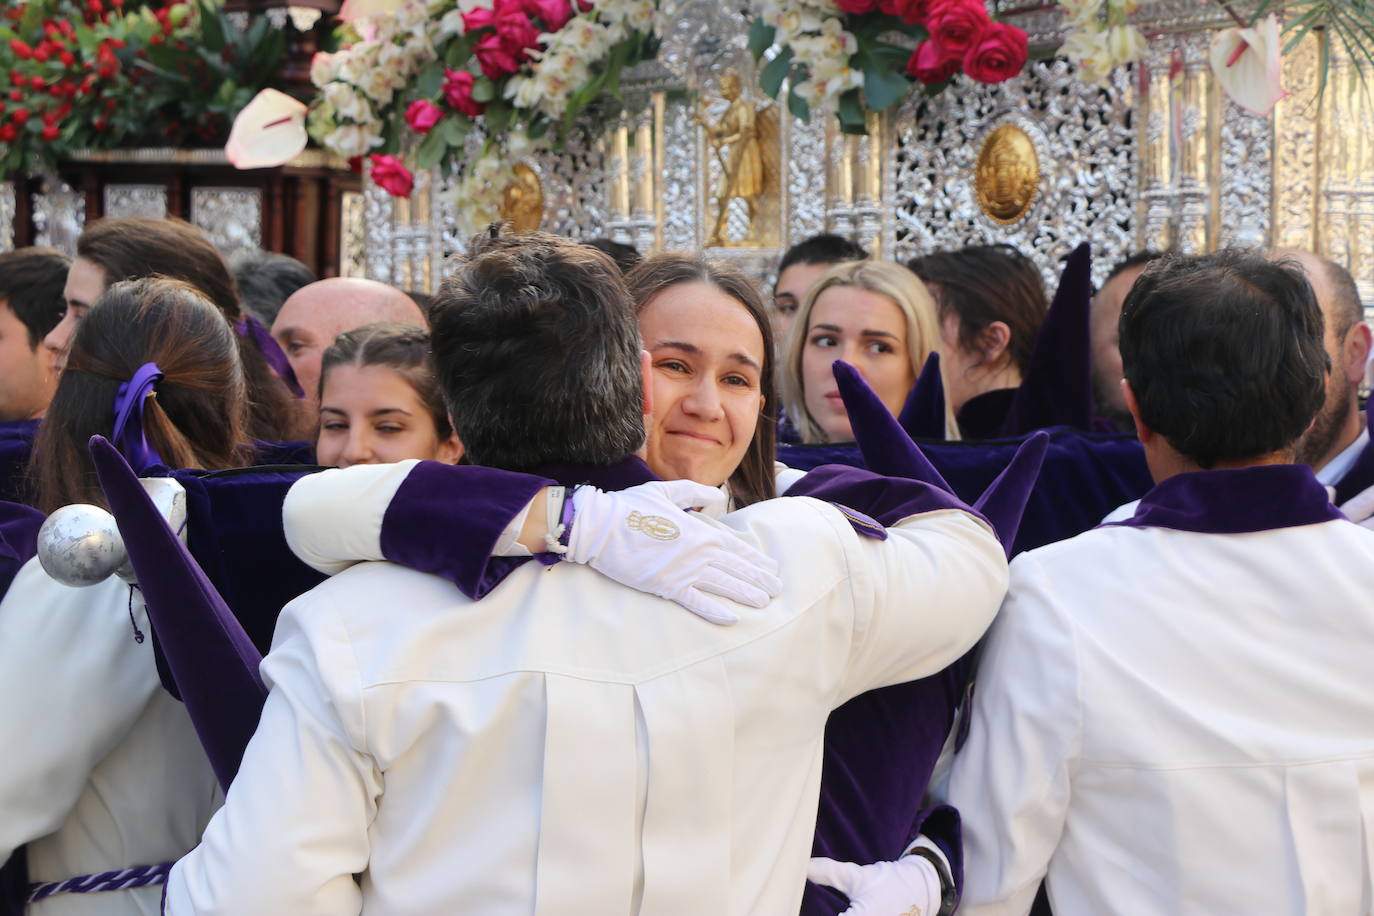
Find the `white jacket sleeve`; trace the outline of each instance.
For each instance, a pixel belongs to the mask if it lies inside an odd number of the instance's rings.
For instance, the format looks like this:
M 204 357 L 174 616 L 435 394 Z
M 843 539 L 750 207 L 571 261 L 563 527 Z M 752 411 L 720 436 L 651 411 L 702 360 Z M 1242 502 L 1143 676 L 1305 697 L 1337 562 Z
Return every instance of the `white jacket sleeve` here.
M 1004 549 L 991 529 L 968 513 L 952 509 L 929 512 L 907 518 L 888 529 L 888 538 L 884 541 L 849 534 L 847 555 L 855 613 L 853 642 L 841 701 L 875 688 L 922 678 L 940 671 L 968 651 L 986 631 L 1007 591 L 1008 572 Z
M 270 691 L 260 722 L 224 804 L 208 825 L 201 844 L 174 867 L 167 884 L 166 912 L 178 916 L 243 916 L 338 916 L 360 913 L 361 893 L 352 875 L 365 871 L 369 857 L 368 833 L 382 789 L 381 775 L 364 750 L 362 699 L 351 644 L 330 603 L 309 594 L 287 606 L 280 618 L 272 649 L 261 668 Z
M 1058 605 L 1050 581 L 1032 555 L 1022 555 L 1012 565 L 1010 594 L 988 637 L 976 677 L 970 729 L 966 744 L 954 757 L 946 800 L 961 812 L 966 871 L 960 914 L 1027 914 L 1062 836 L 1070 800 L 1072 777 L 1081 752 L 1081 706 L 1078 690 L 1079 670 L 1074 633 L 1069 620 Z
M 380 543 L 383 519 L 392 499 L 418 460 L 410 459 L 391 464 L 359 465 L 343 469 L 335 468 L 304 476 L 292 485 L 283 504 L 283 524 L 288 546 L 302 562 L 327 575 L 334 575 L 357 563 L 384 559 Z
M 16 847 L 53 832 L 62 825 L 86 785 L 93 769 L 123 740 L 159 686 L 143 602 L 135 595 L 130 610 L 130 587 L 115 577 L 88 588 L 70 588 L 48 577 L 35 557 L 20 570 L 0 605 L 0 745 L 9 749 L 0 768 L 0 861 L 6 860 Z M 146 639 L 135 642 L 135 625 Z

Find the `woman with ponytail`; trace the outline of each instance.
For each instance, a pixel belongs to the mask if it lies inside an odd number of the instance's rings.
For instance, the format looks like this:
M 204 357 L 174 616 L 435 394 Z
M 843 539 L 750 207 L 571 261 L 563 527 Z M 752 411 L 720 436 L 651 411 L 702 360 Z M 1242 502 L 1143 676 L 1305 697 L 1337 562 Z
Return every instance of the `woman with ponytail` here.
M 264 327 L 241 307 L 237 285 L 223 258 L 195 226 L 177 219 L 109 218 L 91 223 L 77 240 L 77 249 L 64 292 L 68 311 L 44 342 L 61 368 L 76 329 L 92 305 L 109 286 L 119 281 L 157 276 L 181 280 L 191 285 L 220 310 L 236 333 L 246 387 L 248 411 L 248 432 L 253 439 L 270 442 L 303 439 L 313 432 L 314 420 L 298 397 L 302 394 L 284 354 Z
M 23 892 L 17 911 L 33 916 L 80 914 L 150 916 L 159 912 L 162 879 L 171 863 L 191 849 L 223 797 L 185 708 L 160 686 L 148 619 L 138 588 L 116 576 L 80 589 L 52 580 L 35 558 L 21 568 L 0 605 L 0 743 L 10 750 L 0 768 L 0 862 L 8 861 L 0 887 L 18 884 Z M 156 467 L 216 469 L 237 466 L 251 447 L 246 435 L 245 377 L 234 330 L 220 309 L 189 284 L 163 278 L 113 283 L 93 305 L 71 341 L 68 360 L 38 438 L 31 468 L 38 484 L 37 503 L 46 512 L 74 502 L 104 504 L 86 447 L 93 433 L 108 437 L 141 473 Z

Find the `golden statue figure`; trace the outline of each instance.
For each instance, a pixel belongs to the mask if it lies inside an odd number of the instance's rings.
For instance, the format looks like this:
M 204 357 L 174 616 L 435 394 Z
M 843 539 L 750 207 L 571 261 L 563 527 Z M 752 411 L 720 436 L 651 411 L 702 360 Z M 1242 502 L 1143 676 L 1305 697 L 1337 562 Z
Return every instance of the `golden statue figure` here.
M 1038 158 L 1033 141 L 1021 128 L 1005 123 L 991 132 L 984 141 L 975 168 L 975 189 L 979 205 L 988 216 L 1000 223 L 1013 223 L 1027 212 L 1039 188 L 1040 174 Z
M 763 106 L 757 109 L 742 94 L 742 84 L 738 72 L 732 68 L 724 71 L 719 79 L 719 92 L 729 106 L 715 124 L 711 124 L 702 110 L 697 113 L 696 120 L 703 128 L 721 168 L 715 196 L 717 207 L 713 230 L 704 245 L 710 247 L 733 245 L 770 245 L 774 240 L 765 238 L 769 199 L 776 198 L 778 127 L 776 113 L 772 106 Z M 730 201 L 740 198 L 745 203 L 749 224 L 748 234 L 742 242 L 733 242 L 726 236 Z

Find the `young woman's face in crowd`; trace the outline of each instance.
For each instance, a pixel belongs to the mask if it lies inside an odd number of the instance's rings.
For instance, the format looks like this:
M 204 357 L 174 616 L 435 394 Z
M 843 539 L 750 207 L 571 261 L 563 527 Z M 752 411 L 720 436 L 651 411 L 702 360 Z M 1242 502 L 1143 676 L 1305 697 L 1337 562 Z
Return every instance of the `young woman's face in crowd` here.
M 763 336 L 749 311 L 732 297 L 710 284 L 693 281 L 670 286 L 653 297 L 639 315 L 641 335 L 651 357 L 652 409 L 647 438 L 647 464 L 663 479 L 689 479 L 712 487 L 724 483 L 740 464 L 754 435 L 763 405 L 761 378 L 764 356 Z
M 387 367 L 340 365 L 328 370 L 322 391 L 319 434 L 317 442 L 317 463 L 327 466 L 346 467 L 357 464 L 389 463 L 412 458 L 454 463 L 462 456 L 462 448 L 455 437 L 440 441 L 432 415 L 410 383 L 398 372 Z
M 855 367 L 894 416 L 899 413 L 915 381 L 916 374 L 909 357 L 907 324 L 901 308 L 887 296 L 857 287 L 831 286 L 822 291 L 812 308 L 803 348 L 801 369 L 805 407 L 824 433 L 827 441 L 837 442 L 853 440 L 853 432 L 832 371 L 832 364 L 837 358 Z
M 64 366 L 76 330 L 90 308 L 99 298 L 107 287 L 105 270 L 97 264 L 82 257 L 76 257 L 70 267 L 63 294 L 67 307 L 62 319 L 47 335 L 44 342 L 46 349 L 51 353 L 55 370 L 60 371 Z

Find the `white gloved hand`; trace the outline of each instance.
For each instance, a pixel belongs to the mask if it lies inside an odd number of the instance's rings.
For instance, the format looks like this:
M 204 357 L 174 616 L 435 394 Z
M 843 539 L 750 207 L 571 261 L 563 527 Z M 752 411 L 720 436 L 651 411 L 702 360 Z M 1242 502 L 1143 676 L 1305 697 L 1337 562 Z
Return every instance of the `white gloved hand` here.
M 847 896 L 852 905 L 839 916 L 932 916 L 940 911 L 942 894 L 939 875 L 931 862 L 919 856 L 909 855 L 895 861 L 861 865 L 821 857 L 811 858 L 806 877 L 814 883 L 834 888 Z
M 726 498 L 720 490 L 686 480 L 651 482 L 621 491 L 601 491 L 589 486 L 579 487 L 573 495 L 574 517 L 565 560 L 587 564 L 608 577 L 635 590 L 667 598 L 712 623 L 727 625 L 738 622 L 739 616 L 712 594 L 752 607 L 763 607 L 782 590 L 778 564 L 732 533 L 683 510 L 690 508 L 714 509 L 723 506 Z

